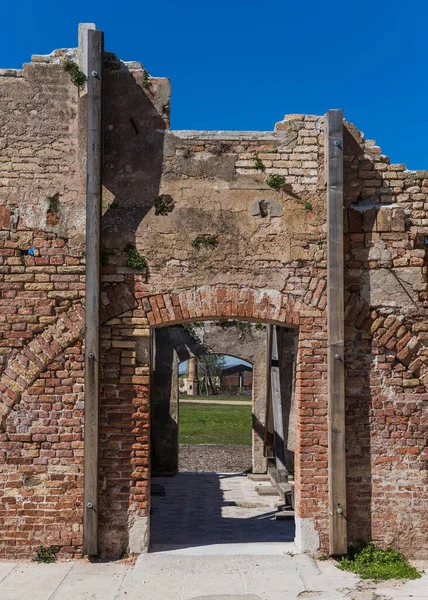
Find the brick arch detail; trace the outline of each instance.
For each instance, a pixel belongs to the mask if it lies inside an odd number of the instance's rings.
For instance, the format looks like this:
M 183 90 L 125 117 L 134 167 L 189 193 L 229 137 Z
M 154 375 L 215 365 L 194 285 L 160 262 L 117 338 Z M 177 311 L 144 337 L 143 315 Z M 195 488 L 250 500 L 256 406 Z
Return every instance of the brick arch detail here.
M 0 378 L 0 431 L 4 430 L 7 417 L 15 405 L 19 402 L 22 395 L 38 378 L 43 371 L 63 352 L 77 341 L 84 338 L 85 322 L 85 316 L 84 305 L 80 302 L 71 306 L 66 312 L 62 313 L 54 323 L 47 326 L 43 331 L 39 333 L 19 352 L 11 356 Z M 139 304 L 130 287 L 125 282 L 115 285 L 106 287 L 101 293 L 100 304 L 100 324 L 104 323 L 110 318 L 134 308 Z
M 84 309 L 82 303 L 72 304 L 69 310 L 61 314 L 56 321 L 48 326 L 40 333 L 35 336 L 19 353 L 12 356 L 8 362 L 0 378 L 0 429 L 4 429 L 7 417 L 15 405 L 20 399 L 23 392 L 32 385 L 49 364 L 53 362 L 60 353 L 80 339 L 84 332 Z
M 300 297 L 287 293 L 266 289 L 257 289 L 245 287 L 217 286 L 204 286 L 193 289 L 151 295 L 142 298 L 142 307 L 146 313 L 149 324 L 153 327 L 160 327 L 198 319 L 203 320 L 226 318 L 236 318 L 292 325 L 299 325 L 301 316 L 310 311 L 312 317 L 314 309 L 317 314 L 322 315 L 321 311 L 316 310 L 314 306 L 303 303 Z
M 311 300 L 307 303 L 298 296 L 274 290 L 227 286 L 203 286 L 190 290 L 182 290 L 157 294 L 147 294 L 137 299 L 130 284 L 123 282 L 105 287 L 101 294 L 100 319 L 101 324 L 139 306 L 141 302 L 149 323 L 152 327 L 160 327 L 199 319 L 238 318 L 299 326 L 301 317 L 313 315 L 315 311 L 321 314 L 320 308 L 325 306 L 324 280 L 319 280 L 317 288 L 321 293 L 311 295 Z M 58 317 L 57 321 L 38 334 L 17 354 L 10 358 L 0 378 L 0 429 L 4 429 L 6 418 L 23 393 L 58 355 L 84 335 L 84 308 L 82 303 L 76 303 Z M 384 317 L 376 310 L 371 311 L 366 301 L 351 293 L 345 305 L 345 319 L 348 324 L 367 331 L 378 344 L 396 353 L 397 360 L 418 377 L 424 386 L 428 388 L 428 358 L 421 354 L 421 345 L 417 338 L 403 323 L 403 318 L 392 315 Z
M 404 316 L 388 315 L 382 315 L 381 311 L 375 309 L 371 310 L 366 300 L 360 298 L 355 293 L 350 295 L 345 305 L 345 324 L 367 331 L 374 342 L 388 350 L 395 353 L 397 361 L 404 365 L 410 372 L 420 379 L 421 384 L 428 389 L 428 358 L 421 353 L 423 347 L 418 339 L 404 323 Z

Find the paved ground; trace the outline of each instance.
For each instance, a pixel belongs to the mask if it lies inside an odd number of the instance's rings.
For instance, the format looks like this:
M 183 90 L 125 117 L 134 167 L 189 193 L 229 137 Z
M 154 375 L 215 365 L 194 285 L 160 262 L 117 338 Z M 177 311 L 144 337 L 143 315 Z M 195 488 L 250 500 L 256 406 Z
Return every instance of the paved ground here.
M 317 562 L 306 556 L 178 556 L 167 554 L 150 554 L 139 557 L 135 566 L 117 563 L 91 563 L 80 562 L 45 565 L 30 563 L 0 563 L 0 600 L 411 600 L 427 600 L 428 574 L 423 579 L 406 583 L 361 584 L 356 576 L 338 570 L 331 561 Z
M 183 472 L 232 472 L 245 471 L 251 467 L 252 463 L 252 449 L 251 445 L 237 445 L 201 444 L 180 444 L 179 449 L 179 470 Z
M 256 486 L 265 485 L 252 481 L 242 474 L 198 473 L 182 473 L 172 478 L 153 478 L 153 483 L 163 484 L 166 496 L 152 496 L 151 531 L 151 548 L 152 552 L 165 551 L 183 554 L 283 554 L 288 551 L 297 552 L 294 543 L 294 520 L 276 521 L 274 517 L 276 511 L 275 502 L 279 501 L 279 496 L 264 497 L 257 495 Z
M 258 496 L 254 490 L 256 483 L 240 474 L 182 474 L 175 478 L 157 478 L 155 482 L 165 484 L 166 496 L 154 496 L 154 508 L 152 516 L 152 539 L 154 552 L 139 557 L 134 567 L 130 561 L 91 563 L 84 561 L 67 562 L 48 565 L 31 563 L 0 563 L 0 600 L 404 600 L 428 598 L 428 574 L 419 580 L 406 583 L 392 582 L 377 584 L 362 582 L 355 575 L 338 570 L 333 561 L 316 561 L 306 555 L 295 555 L 293 523 L 272 520 L 274 498 Z

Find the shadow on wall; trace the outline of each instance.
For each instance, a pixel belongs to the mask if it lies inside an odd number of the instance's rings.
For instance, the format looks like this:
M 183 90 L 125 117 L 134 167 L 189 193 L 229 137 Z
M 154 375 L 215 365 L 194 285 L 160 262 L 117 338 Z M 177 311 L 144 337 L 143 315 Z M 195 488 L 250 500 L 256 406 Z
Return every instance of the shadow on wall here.
M 167 126 L 166 104 L 161 115 L 157 109 L 151 86 L 142 87 L 143 70 L 135 76 L 121 63 L 121 68 L 105 68 L 104 85 L 104 138 L 102 248 L 101 253 L 107 256 L 102 271 L 103 290 L 115 282 L 125 281 L 136 296 L 135 282 L 145 276 L 129 274 L 127 269 L 119 268 L 126 263 L 123 253 L 128 243 L 136 246 L 136 230 L 159 194 L 163 155 L 164 131 Z M 120 381 L 122 358 L 122 348 L 105 349 L 101 361 L 100 458 L 100 504 L 99 527 L 100 551 L 105 556 L 120 555 L 128 548 L 128 511 L 139 512 L 131 490 L 136 484 L 133 475 L 136 452 L 132 450 L 138 437 L 140 444 L 148 441 L 148 387 L 141 385 L 128 385 Z M 135 368 L 147 362 L 149 338 L 138 338 Z M 149 461 L 147 456 L 147 478 L 141 484 L 148 486 Z M 140 410 L 139 419 L 134 415 Z M 108 293 L 114 293 L 114 287 Z
M 370 177 L 370 188 L 376 190 L 384 186 L 381 172 L 375 169 L 372 161 L 365 157 L 361 144 L 360 133 L 349 124 L 344 127 L 344 195 L 345 213 L 348 217 L 345 226 L 345 289 L 356 297 L 356 301 L 345 307 L 345 341 L 346 453 L 347 477 L 348 544 L 363 539 L 368 541 L 373 539 L 372 513 L 373 509 L 373 482 L 371 457 L 373 450 L 372 424 L 376 407 L 384 410 L 383 401 L 377 397 L 370 380 L 377 351 L 364 326 L 364 321 L 372 301 L 371 278 L 365 275 L 351 275 L 356 272 L 373 257 L 385 258 L 380 247 L 376 248 L 377 240 L 373 237 L 372 247 L 368 247 L 366 240 L 360 242 L 356 251 L 350 245 L 350 234 L 372 234 L 376 217 L 376 208 L 373 208 L 373 198 L 365 192 Z M 393 202 L 392 191 L 389 187 L 390 199 L 381 198 L 385 202 Z

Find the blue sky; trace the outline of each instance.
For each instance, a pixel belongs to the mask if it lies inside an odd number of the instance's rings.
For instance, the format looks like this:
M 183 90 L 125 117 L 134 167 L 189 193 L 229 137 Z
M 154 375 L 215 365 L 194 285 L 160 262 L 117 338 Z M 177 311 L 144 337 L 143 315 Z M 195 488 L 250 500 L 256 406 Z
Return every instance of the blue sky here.
M 14 3 L 4 0 L 1 8 L 0 67 L 18 67 L 29 60 L 32 53 L 48 53 L 54 48 L 76 46 L 78 22 L 94 22 L 105 32 L 106 48 L 126 60 L 141 60 L 152 75 L 171 77 L 172 85 L 172 129 L 246 129 L 269 130 L 287 113 L 322 114 L 330 108 L 343 108 L 347 118 L 365 132 L 367 138 L 376 139 L 393 162 L 404 162 L 411 169 L 428 169 L 428 112 L 426 106 L 428 91 L 427 23 L 428 5 L 422 0 L 361 0 L 357 2 L 306 0 L 235 0 L 195 1 L 180 0 L 111 2 L 105 0 L 62 2 L 22 0 Z

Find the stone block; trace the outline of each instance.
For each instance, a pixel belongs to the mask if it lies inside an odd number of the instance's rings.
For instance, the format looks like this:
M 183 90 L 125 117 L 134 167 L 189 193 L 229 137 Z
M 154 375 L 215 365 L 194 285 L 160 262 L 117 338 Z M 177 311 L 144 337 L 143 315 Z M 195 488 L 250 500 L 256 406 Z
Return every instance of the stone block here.
M 128 524 L 129 530 L 129 541 L 128 545 L 130 554 L 135 555 L 148 552 L 149 526 L 149 518 L 146 516 L 131 514 Z
M 391 209 L 392 213 L 391 220 L 391 232 L 405 232 L 405 213 L 403 208 L 399 207 Z
M 10 223 L 11 211 L 9 206 L 0 206 L 0 229 L 4 229 L 8 230 L 10 227 Z
M 390 208 L 386 206 L 380 207 L 377 213 L 376 218 L 376 230 L 379 232 L 390 232 L 391 228 L 392 212 Z

